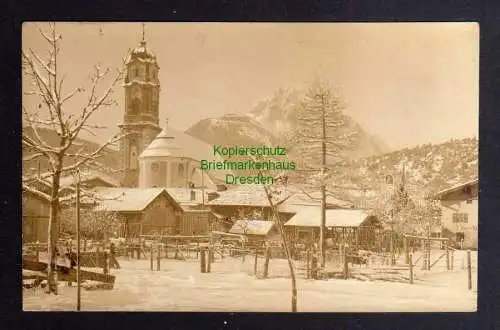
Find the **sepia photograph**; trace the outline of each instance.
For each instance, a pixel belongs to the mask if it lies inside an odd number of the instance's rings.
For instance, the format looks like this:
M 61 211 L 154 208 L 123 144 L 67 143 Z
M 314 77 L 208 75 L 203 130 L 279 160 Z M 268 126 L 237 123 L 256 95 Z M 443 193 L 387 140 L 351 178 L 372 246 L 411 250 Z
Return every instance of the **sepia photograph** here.
M 477 312 L 478 266 L 479 24 L 471 23 L 321 23 L 25 22 L 22 27 L 22 229 L 22 299 L 23 311 L 234 312 Z

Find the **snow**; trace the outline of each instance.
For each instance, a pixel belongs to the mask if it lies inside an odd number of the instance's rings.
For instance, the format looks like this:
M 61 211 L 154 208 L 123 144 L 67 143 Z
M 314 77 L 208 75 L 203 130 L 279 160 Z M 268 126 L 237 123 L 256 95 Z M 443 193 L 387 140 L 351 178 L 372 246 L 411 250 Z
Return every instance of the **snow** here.
M 281 259 L 271 259 L 268 279 L 257 278 L 253 273 L 254 256 L 247 256 L 244 263 L 241 258 L 227 257 L 212 263 L 212 273 L 201 273 L 199 261 L 193 258 L 182 261 L 169 259 L 161 261 L 161 271 L 150 271 L 149 260 L 120 259 L 121 270 L 111 270 L 116 279 L 114 290 L 82 290 L 82 310 L 93 311 L 223 311 L 286 312 L 290 311 L 291 297 L 291 282 L 288 277 L 286 261 Z M 362 281 L 351 279 L 308 280 L 304 278 L 303 270 L 298 269 L 298 312 L 434 312 L 467 312 L 476 311 L 477 298 L 475 264 L 473 268 L 473 291 L 467 290 L 467 273 L 461 266 L 460 260 L 464 260 L 465 252 L 457 251 L 455 255 L 455 270 L 446 271 L 439 267 L 427 274 L 416 268 L 417 279 L 414 284 L 379 281 Z M 24 310 L 32 311 L 36 310 L 69 311 L 76 309 L 76 286 L 60 286 L 59 296 L 45 294 L 42 289 L 24 289 L 23 294 L 23 304 Z M 264 259 L 259 257 L 258 275 L 262 275 Z

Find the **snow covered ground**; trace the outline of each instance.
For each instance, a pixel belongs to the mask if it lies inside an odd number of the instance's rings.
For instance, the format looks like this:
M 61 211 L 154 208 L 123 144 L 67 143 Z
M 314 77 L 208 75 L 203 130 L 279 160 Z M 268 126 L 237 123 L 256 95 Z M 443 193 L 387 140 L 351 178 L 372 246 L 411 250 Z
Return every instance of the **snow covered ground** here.
M 122 269 L 110 271 L 117 279 L 113 290 L 82 291 L 82 311 L 160 311 L 289 312 L 291 303 L 291 282 L 287 275 L 286 260 L 273 259 L 270 263 L 270 279 L 257 278 L 253 273 L 254 257 L 248 256 L 243 264 L 242 258 L 226 258 L 212 263 L 212 273 L 201 273 L 199 261 L 193 259 L 185 261 L 173 260 L 162 260 L 160 271 L 151 271 L 149 260 L 119 259 Z M 467 271 L 460 265 L 466 254 L 458 250 L 455 256 L 456 263 L 453 271 L 447 271 L 440 266 L 427 273 L 416 268 L 417 279 L 414 284 L 377 281 L 362 281 L 351 279 L 308 280 L 301 274 L 297 282 L 298 292 L 298 312 L 471 312 L 476 311 L 477 291 L 476 254 L 473 255 L 473 290 L 467 290 Z M 69 287 L 61 283 L 59 296 L 45 294 L 43 289 L 23 289 L 23 306 L 25 311 L 37 311 L 41 310 L 64 311 L 76 310 L 76 286 Z M 263 259 L 259 259 L 258 274 L 262 274 Z

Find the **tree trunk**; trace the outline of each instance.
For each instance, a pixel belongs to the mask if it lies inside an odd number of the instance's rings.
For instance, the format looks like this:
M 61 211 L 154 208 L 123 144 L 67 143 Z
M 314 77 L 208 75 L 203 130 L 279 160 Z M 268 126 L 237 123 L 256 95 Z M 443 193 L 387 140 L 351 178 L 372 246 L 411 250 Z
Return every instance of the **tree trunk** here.
M 285 250 L 286 255 L 292 281 L 292 312 L 297 312 L 297 294 L 296 279 L 295 272 L 291 258 L 290 250 L 288 245 L 283 226 L 279 218 L 278 212 L 276 211 L 275 207 L 272 202 L 268 195 L 268 197 L 273 211 L 274 217 L 279 229 L 280 235 L 282 239 L 282 243 Z
M 325 241 L 326 233 L 326 188 L 324 184 L 321 187 L 322 198 L 321 211 L 321 217 L 320 238 L 320 251 L 321 263 L 321 267 L 324 268 L 326 264 L 326 253 L 325 249 L 326 245 Z
M 326 263 L 325 249 L 326 223 L 326 185 L 325 181 L 326 169 L 326 109 L 324 105 L 322 108 L 322 168 L 321 172 L 322 176 L 321 193 L 322 195 L 321 212 L 320 242 L 321 267 L 324 268 Z M 322 101 L 324 102 L 323 96 Z
M 50 215 L 48 227 L 48 246 L 47 250 L 48 256 L 48 261 L 47 278 L 48 282 L 47 289 L 47 294 L 53 293 L 57 295 L 58 291 L 58 283 L 57 283 L 55 266 L 56 262 L 56 249 L 59 231 L 58 232 L 59 204 L 59 195 L 60 177 L 62 165 L 62 161 L 59 161 L 55 172 L 52 178 L 51 203 L 50 204 Z

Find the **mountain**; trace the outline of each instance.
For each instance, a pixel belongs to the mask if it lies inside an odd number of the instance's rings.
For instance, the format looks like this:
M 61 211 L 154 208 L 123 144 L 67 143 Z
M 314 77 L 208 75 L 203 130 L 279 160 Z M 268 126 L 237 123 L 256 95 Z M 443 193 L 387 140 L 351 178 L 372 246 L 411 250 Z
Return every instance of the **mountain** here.
M 335 178 L 335 183 L 350 184 L 357 188 L 362 187 L 369 189 L 377 189 L 388 175 L 394 176 L 396 182 L 400 182 L 404 167 L 405 183 L 412 194 L 419 195 L 435 192 L 473 179 L 478 177 L 478 138 L 465 138 L 463 139 L 453 139 L 447 142 L 439 144 L 427 144 L 379 155 L 356 160 L 351 162 L 348 172 L 343 178 Z
M 212 144 L 251 146 L 262 146 L 286 145 L 287 138 L 297 125 L 296 113 L 297 105 L 303 97 L 303 92 L 292 89 L 281 88 L 272 95 L 258 102 L 248 113 L 239 115 L 228 114 L 218 118 L 210 118 L 201 120 L 189 128 L 186 133 Z M 389 151 L 386 145 L 380 139 L 369 134 L 350 117 L 346 116 L 349 128 L 354 130 L 358 133 L 357 148 L 347 153 L 350 159 L 382 154 Z
M 109 174 L 116 175 L 115 171 L 120 168 L 120 156 L 117 150 L 110 148 L 104 148 L 100 155 L 96 160 L 103 171 L 109 170 Z M 38 157 L 40 158 L 23 160 L 23 175 L 34 175 L 39 169 L 41 173 L 47 172 L 50 168 L 50 165 L 48 161 L 45 157 Z M 83 139 L 77 138 L 72 146 L 69 148 L 68 153 L 75 153 L 81 149 L 84 150 L 81 152 L 88 154 L 93 152 L 99 148 L 99 144 Z M 59 143 L 59 137 L 55 131 L 47 128 L 38 128 L 37 130 L 40 137 L 49 145 L 54 146 Z M 34 139 L 35 137 L 33 130 L 29 127 L 23 127 L 23 134 Z M 23 159 L 24 159 L 35 154 L 33 150 L 29 150 L 23 146 L 22 155 Z M 75 163 L 77 159 L 70 157 L 64 157 L 64 167 Z
M 227 114 L 219 118 L 209 118 L 201 120 L 189 128 L 185 133 L 190 135 L 210 144 L 220 144 L 226 146 L 263 146 L 261 145 L 272 146 L 279 140 L 273 134 L 250 117 L 246 115 Z

